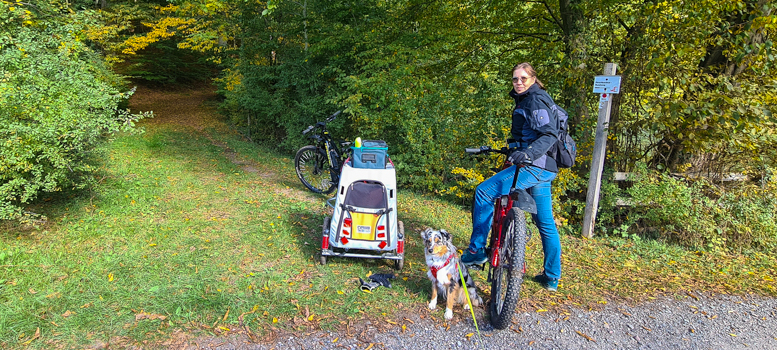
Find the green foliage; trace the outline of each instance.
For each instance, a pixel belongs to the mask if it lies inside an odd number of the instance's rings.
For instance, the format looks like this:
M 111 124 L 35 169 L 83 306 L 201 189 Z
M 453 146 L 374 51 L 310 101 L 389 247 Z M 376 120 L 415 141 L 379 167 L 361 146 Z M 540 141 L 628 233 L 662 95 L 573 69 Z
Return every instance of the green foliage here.
M 604 187 L 604 198 L 611 202 L 621 194 L 627 196 L 629 205 L 614 211 L 606 210 L 601 220 L 613 220 L 611 225 L 618 227 L 613 233 L 631 238 L 636 234 L 647 237 L 662 239 L 692 248 L 713 252 L 731 250 L 756 250 L 767 254 L 777 248 L 777 210 L 773 204 L 777 197 L 777 184 L 773 169 L 758 183 L 744 183 L 723 187 L 702 179 L 682 179 L 664 172 L 651 171 L 642 163 L 633 177 L 633 185 L 622 191 L 609 187 Z
M 88 185 L 97 170 L 95 148 L 107 133 L 130 130 L 140 116 L 117 110 L 117 104 L 130 95 L 119 92 L 120 79 L 107 68 L 100 57 L 83 44 L 79 36 L 84 27 L 79 24 L 82 14 L 62 15 L 55 19 L 38 18 L 21 3 L 13 5 L 3 2 L 0 6 L 0 145 L 0 220 L 30 218 L 23 207 L 37 198 L 41 193 L 61 191 L 66 188 L 82 188 Z
M 777 139 L 775 119 L 775 84 L 773 44 L 775 3 L 761 1 L 724 1 L 710 0 L 690 3 L 680 2 L 644 3 L 636 9 L 647 16 L 630 18 L 616 33 L 630 31 L 621 63 L 625 81 L 617 128 L 618 167 L 623 171 L 632 169 L 637 160 L 647 161 L 652 167 L 680 171 L 690 166 L 697 170 L 725 173 L 731 168 L 749 168 L 758 156 L 774 146 Z
M 331 131 L 342 138 L 386 139 L 403 188 L 444 195 L 467 204 L 468 191 L 491 170 L 464 157 L 464 147 L 502 143 L 510 123 L 509 72 L 515 63 L 532 62 L 548 91 L 561 106 L 572 112 L 571 126 L 580 150 L 578 166 L 559 178 L 555 188 L 559 214 L 571 224 L 582 222 L 582 202 L 597 120 L 598 95 L 590 93 L 590 84 L 605 62 L 615 62 L 623 79 L 621 94 L 614 96 L 607 157 L 614 170 L 630 171 L 641 161 L 655 169 L 723 174 L 729 171 L 755 171 L 775 164 L 777 87 L 773 41 L 777 20 L 774 2 L 733 0 L 676 1 L 578 0 L 551 3 L 502 1 L 426 2 L 416 0 L 351 2 L 310 0 L 304 1 L 234 2 L 215 0 L 178 1 L 176 25 L 204 17 L 209 24 L 196 28 L 188 24 L 187 40 L 213 41 L 222 37 L 229 43 L 218 57 L 228 66 L 219 81 L 232 122 L 255 140 L 291 152 L 307 142 L 299 131 L 337 110 L 346 109 Z M 174 27 L 160 22 L 156 29 Z
M 215 76 L 217 66 L 207 60 L 206 54 L 190 50 L 178 49 L 175 38 L 152 43 L 146 48 L 127 60 L 129 67 L 122 69 L 122 73 L 134 79 L 144 81 L 150 85 L 189 84 L 194 83 L 201 83 Z
M 222 90 L 227 98 L 226 108 L 231 112 L 233 121 L 239 127 L 244 128 L 259 141 L 291 152 L 306 142 L 301 136 L 301 130 L 343 107 L 332 100 L 332 94 L 337 91 L 336 79 L 344 73 L 354 71 L 354 62 L 348 51 L 356 44 L 351 24 L 352 16 L 359 18 L 373 10 L 361 4 L 326 3 L 308 1 L 303 3 L 283 2 L 276 4 L 271 13 L 263 16 L 263 6 L 253 3 L 245 3 L 239 8 L 242 32 L 239 59 L 221 80 Z M 341 135 L 342 122 L 344 118 L 329 129 L 336 135 Z

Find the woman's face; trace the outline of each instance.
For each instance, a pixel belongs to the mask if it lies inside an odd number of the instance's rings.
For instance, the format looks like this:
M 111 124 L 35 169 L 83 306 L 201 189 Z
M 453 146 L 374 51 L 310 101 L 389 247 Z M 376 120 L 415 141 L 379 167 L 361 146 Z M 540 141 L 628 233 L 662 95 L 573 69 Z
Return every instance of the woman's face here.
M 512 82 L 513 86 L 515 92 L 520 94 L 524 92 L 536 82 L 536 78 L 531 76 L 523 69 L 518 69 L 513 72 L 512 78 Z

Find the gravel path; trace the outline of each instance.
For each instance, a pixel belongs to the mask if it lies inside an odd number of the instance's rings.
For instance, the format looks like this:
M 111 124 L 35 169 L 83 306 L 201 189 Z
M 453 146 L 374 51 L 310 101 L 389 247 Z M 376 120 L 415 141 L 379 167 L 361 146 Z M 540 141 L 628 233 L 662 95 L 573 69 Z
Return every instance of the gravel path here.
M 240 350 L 267 349 L 367 349 L 372 343 L 372 349 L 541 349 L 777 349 L 777 299 L 751 296 L 741 297 L 723 295 L 705 296 L 697 292 L 679 299 L 663 298 L 647 303 L 631 306 L 610 302 L 598 310 L 579 310 L 520 313 L 514 317 L 512 327 L 502 331 L 494 331 L 483 318 L 477 317 L 483 340 L 482 347 L 477 341 L 477 334 L 468 339 L 467 334 L 476 332 L 471 319 L 463 317 L 463 309 L 455 309 L 456 317 L 449 329 L 442 328 L 442 322 L 409 315 L 406 330 L 397 327 L 380 333 L 368 324 L 362 333 L 350 336 L 333 332 L 318 332 L 299 338 L 288 335 L 271 344 L 251 344 L 245 337 L 221 338 L 200 338 L 185 349 Z M 433 315 L 441 316 L 441 311 Z

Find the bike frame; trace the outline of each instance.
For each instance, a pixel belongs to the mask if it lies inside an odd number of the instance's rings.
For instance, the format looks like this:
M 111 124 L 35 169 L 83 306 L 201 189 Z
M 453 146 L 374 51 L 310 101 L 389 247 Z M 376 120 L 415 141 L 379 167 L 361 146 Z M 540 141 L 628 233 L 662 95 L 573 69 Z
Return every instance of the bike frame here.
M 495 201 L 493 219 L 491 227 L 490 244 L 489 243 L 490 253 L 490 259 L 489 260 L 492 267 L 498 267 L 500 263 L 498 251 L 503 241 L 503 220 L 509 210 L 512 208 L 513 202 L 509 195 L 503 195 Z M 503 165 L 502 170 L 506 169 L 511 165 L 506 161 Z M 512 187 L 515 187 L 515 181 Z M 516 171 L 516 177 L 518 171 Z
M 338 180 L 334 177 L 339 175 L 339 171 L 346 160 L 346 152 L 334 141 L 326 128 L 326 122 L 318 122 L 313 129 L 314 134 L 307 136 L 317 142 L 316 147 L 324 149 L 330 165 L 330 170 L 333 175 L 333 181 Z
M 334 142 L 329 133 L 327 129 L 323 126 L 321 126 L 321 134 L 314 134 L 309 137 L 313 139 L 317 142 L 317 147 L 324 149 L 330 164 L 330 167 L 334 170 L 339 170 L 341 164 L 342 158 L 343 153 L 340 147 Z

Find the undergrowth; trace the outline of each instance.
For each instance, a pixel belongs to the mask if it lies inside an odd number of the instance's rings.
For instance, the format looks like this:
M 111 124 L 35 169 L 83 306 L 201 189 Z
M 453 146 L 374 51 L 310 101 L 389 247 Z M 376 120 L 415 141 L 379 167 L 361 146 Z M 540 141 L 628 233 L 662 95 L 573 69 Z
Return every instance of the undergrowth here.
M 703 178 L 688 179 L 649 170 L 642 164 L 631 176 L 627 189 L 621 189 L 611 183 L 604 187 L 603 223 L 614 228 L 609 232 L 622 237 L 658 239 L 705 252 L 757 252 L 771 254 L 777 246 L 777 209 L 774 205 L 777 195 L 777 179 L 771 169 L 757 182 L 736 182 L 725 186 L 713 183 Z M 613 205 L 618 198 L 624 199 L 628 205 L 620 206 Z

